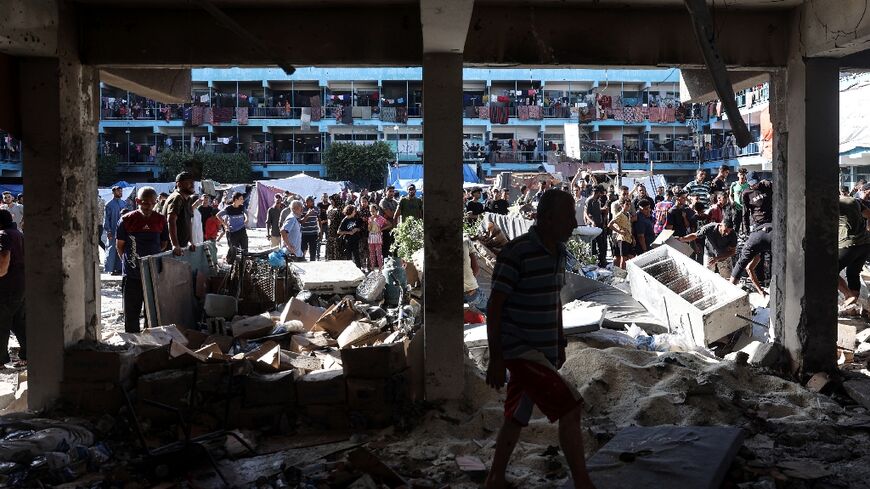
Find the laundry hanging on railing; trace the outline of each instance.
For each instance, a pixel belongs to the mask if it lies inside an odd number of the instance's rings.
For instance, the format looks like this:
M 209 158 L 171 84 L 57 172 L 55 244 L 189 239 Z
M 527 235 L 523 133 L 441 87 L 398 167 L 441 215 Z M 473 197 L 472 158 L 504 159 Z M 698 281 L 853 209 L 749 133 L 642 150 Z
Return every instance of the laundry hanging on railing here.
M 478 114 L 480 119 L 488 120 L 489 118 L 489 112 L 490 114 L 489 105 L 485 106 L 478 107 Z
M 529 120 L 530 116 L 529 110 L 531 106 L 527 106 L 523 105 L 524 106 L 518 106 L 517 109 L 517 116 L 519 120 Z
M 534 106 L 529 106 L 529 118 L 532 120 L 542 120 L 543 116 L 542 107 L 536 105 L 532 105 Z
M 300 117 L 302 129 L 309 129 L 311 124 L 312 114 L 312 108 L 308 107 L 303 107 L 301 110 L 301 117 Z
M 213 124 L 219 124 L 231 122 L 234 114 L 234 108 L 230 107 L 217 107 L 212 109 L 213 111 Z
M 239 125 L 247 125 L 249 121 L 248 107 L 237 107 L 236 110 L 236 114 L 237 120 Z
M 403 123 L 401 124 L 406 124 L 408 120 L 408 107 L 396 107 L 396 122 Z
M 492 105 L 490 107 L 490 122 L 494 124 L 508 124 L 509 116 L 509 107 Z

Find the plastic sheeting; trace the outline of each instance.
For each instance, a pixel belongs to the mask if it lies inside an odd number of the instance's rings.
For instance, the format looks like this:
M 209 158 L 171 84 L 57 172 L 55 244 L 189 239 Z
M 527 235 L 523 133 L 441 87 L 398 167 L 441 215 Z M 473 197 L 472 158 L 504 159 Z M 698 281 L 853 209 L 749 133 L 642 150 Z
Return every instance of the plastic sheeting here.
M 398 180 L 421 180 L 423 177 L 423 164 L 411 164 L 409 165 L 401 165 L 398 167 L 390 167 L 389 170 L 388 180 L 391 185 L 395 185 Z M 467 164 L 463 164 L 463 182 L 479 183 L 476 170 L 475 165 Z
M 566 273 L 566 283 L 562 289 L 561 296 L 563 304 L 567 304 L 575 300 L 580 300 L 607 306 L 601 326 L 605 328 L 624 331 L 626 325 L 635 324 L 650 334 L 667 333 L 667 328 L 641 304 L 629 295 L 607 284 L 572 273 Z
M 256 181 L 255 189 L 252 193 L 251 201 L 248 206 L 249 227 L 264 227 L 268 208 L 274 204 L 274 195 L 286 191 L 305 197 L 309 195 L 314 196 L 317 201 L 323 193 L 331 194 L 340 193 L 342 189 L 342 183 L 324 180 L 302 174 L 299 174 L 285 179 L 261 180 Z

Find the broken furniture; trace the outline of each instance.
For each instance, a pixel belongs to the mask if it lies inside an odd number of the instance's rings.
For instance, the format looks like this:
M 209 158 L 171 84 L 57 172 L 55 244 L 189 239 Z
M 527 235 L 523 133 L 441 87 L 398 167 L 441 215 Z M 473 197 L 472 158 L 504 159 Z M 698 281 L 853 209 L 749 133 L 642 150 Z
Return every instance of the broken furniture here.
M 679 333 L 699 346 L 704 347 L 746 326 L 747 322 L 736 316 L 751 317 L 749 299 L 745 291 L 670 246 L 663 245 L 629 261 L 627 267 L 632 296 L 667 325 L 669 332 Z
M 197 244 L 194 251 L 186 250 L 182 256 L 174 256 L 171 251 L 145 257 L 141 259 L 143 290 L 147 323 L 151 326 L 160 326 L 173 324 L 183 327 L 194 327 L 198 320 L 197 305 L 199 299 L 204 299 L 208 280 L 218 272 L 216 265 L 217 249 L 213 241 Z

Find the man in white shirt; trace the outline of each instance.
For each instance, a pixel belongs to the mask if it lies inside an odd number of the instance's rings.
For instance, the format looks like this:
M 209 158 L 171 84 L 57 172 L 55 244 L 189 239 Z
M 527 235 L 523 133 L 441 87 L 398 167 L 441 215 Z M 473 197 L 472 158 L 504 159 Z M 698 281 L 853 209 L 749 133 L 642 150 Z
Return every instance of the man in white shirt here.
M 19 230 L 23 231 L 23 205 L 15 202 L 13 194 L 6 190 L 2 195 L 2 205 L 0 205 L 0 209 L 6 209 L 12 214 L 13 220 L 16 224 Z

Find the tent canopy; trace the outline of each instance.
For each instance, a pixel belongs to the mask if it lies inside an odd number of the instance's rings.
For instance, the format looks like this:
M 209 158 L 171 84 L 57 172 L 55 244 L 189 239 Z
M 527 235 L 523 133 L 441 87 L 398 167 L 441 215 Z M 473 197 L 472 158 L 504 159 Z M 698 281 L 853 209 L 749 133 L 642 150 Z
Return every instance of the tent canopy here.
M 272 206 L 274 201 L 274 195 L 288 191 L 303 197 L 314 196 L 316 200 L 324 193 L 331 194 L 340 193 L 344 186 L 339 182 L 329 181 L 320 179 L 303 174 L 299 174 L 288 178 L 269 180 L 256 180 L 255 190 L 248 205 L 249 227 L 264 227 L 268 208 Z

